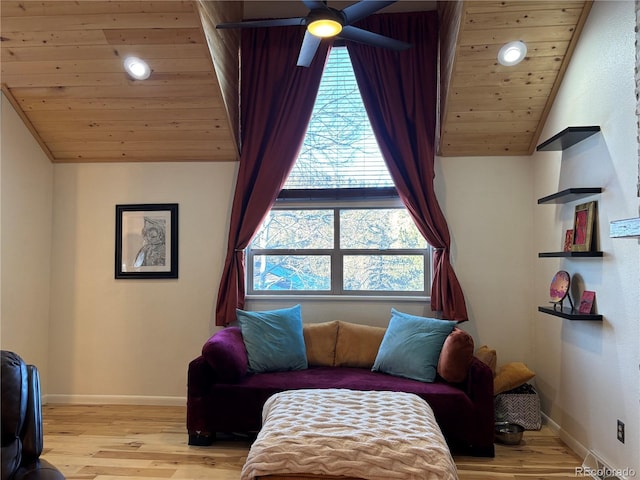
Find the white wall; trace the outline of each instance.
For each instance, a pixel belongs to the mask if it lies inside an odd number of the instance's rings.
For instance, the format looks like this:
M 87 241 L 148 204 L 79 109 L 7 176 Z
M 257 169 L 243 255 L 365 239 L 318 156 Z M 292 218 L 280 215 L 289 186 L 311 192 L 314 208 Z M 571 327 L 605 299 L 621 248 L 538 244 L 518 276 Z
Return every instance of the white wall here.
M 0 183 L 0 227 L 2 234 L 0 283 L 1 287 L 0 330 L 1 348 L 18 353 L 25 361 L 36 365 L 40 371 L 42 386 L 46 389 L 49 373 L 48 357 L 49 345 L 49 318 L 52 212 L 52 189 L 53 167 L 6 97 L 2 93 L 0 116 L 1 120 Z
M 53 277 L 52 285 L 51 380 L 50 401 L 136 401 L 183 404 L 186 394 L 186 375 L 188 362 L 199 354 L 202 345 L 213 330 L 215 301 L 226 247 L 228 219 L 236 170 L 236 163 L 132 164 L 59 164 L 55 166 L 54 182 Z M 114 280 L 115 204 L 179 203 L 179 279 L 147 280 Z
M 557 270 L 567 270 L 572 276 L 572 294 L 578 300 L 583 289 L 596 291 L 597 311 L 605 316 L 602 323 L 571 321 L 537 313 L 534 319 L 535 334 L 533 344 L 535 361 L 533 367 L 544 410 L 560 428 L 563 438 L 582 454 L 592 449 L 612 466 L 620 469 L 631 468 L 640 476 L 640 406 L 640 382 L 638 369 L 640 362 L 640 251 L 637 239 L 609 239 L 609 221 L 638 216 L 639 201 L 636 195 L 638 168 L 637 126 L 635 112 L 634 77 L 635 55 L 635 18 L 634 1 L 595 2 L 542 135 L 546 139 L 568 126 L 601 125 L 602 132 L 563 152 L 538 152 L 531 160 L 534 167 L 534 204 L 536 199 L 569 187 L 603 186 L 605 192 L 587 200 L 598 200 L 598 219 L 599 249 L 605 252 L 603 259 L 535 259 L 534 309 L 547 303 L 550 279 Z M 565 230 L 572 227 L 574 207 L 578 201 L 564 205 L 538 205 L 534 212 L 535 252 L 559 250 Z M 616 441 L 616 419 L 621 419 L 626 424 L 626 443 Z
M 531 312 L 528 306 L 532 284 L 530 271 L 532 243 L 531 188 L 531 161 L 529 157 L 454 157 L 440 159 L 436 173 L 438 197 L 447 219 L 452 236 L 452 256 L 456 273 L 463 288 L 471 321 L 461 325 L 473 335 L 477 346 L 486 344 L 496 349 L 498 365 L 513 361 L 529 362 L 531 358 Z

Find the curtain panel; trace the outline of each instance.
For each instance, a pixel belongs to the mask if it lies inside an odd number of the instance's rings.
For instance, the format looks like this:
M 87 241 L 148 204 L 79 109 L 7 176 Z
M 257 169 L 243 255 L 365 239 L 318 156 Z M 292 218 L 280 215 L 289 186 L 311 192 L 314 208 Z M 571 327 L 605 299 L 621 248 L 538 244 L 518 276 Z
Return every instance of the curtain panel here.
M 447 223 L 436 197 L 434 187 L 434 172 L 437 102 L 438 20 L 436 11 L 371 15 L 357 24 L 362 28 L 410 43 L 413 47 L 401 53 L 352 42 L 347 43 L 355 74 L 374 133 L 399 195 L 426 241 L 435 248 L 433 263 L 434 272 L 431 294 L 431 309 L 442 312 L 443 318 L 462 322 L 468 320 L 463 292 L 449 260 L 450 246 L 450 235 Z
M 300 46 L 303 40 L 304 30 L 297 27 L 275 27 L 269 28 L 242 29 L 241 34 L 241 155 L 231 215 L 227 251 L 216 306 L 216 325 L 222 326 L 236 320 L 236 308 L 243 308 L 245 297 L 245 250 L 273 204 L 283 186 L 300 150 L 311 115 L 328 52 L 328 42 L 322 42 L 311 66 L 307 69 L 296 66 Z

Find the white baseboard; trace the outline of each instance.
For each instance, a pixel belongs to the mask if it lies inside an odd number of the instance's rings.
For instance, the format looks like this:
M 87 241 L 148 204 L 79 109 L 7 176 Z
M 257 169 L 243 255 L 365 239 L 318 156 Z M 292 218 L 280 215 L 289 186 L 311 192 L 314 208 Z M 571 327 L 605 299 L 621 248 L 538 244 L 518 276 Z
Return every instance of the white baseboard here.
M 550 429 L 557 433 L 560 439 L 572 450 L 577 454 L 579 458 L 585 458 L 589 451 L 588 449 L 565 431 L 555 422 L 543 413 L 542 412 L 543 421 L 548 425 Z
M 119 405 L 138 405 L 161 406 L 186 406 L 186 397 L 148 396 L 114 395 L 67 395 L 47 394 L 42 397 L 43 404 L 76 404 L 99 405 L 106 405 L 110 404 Z

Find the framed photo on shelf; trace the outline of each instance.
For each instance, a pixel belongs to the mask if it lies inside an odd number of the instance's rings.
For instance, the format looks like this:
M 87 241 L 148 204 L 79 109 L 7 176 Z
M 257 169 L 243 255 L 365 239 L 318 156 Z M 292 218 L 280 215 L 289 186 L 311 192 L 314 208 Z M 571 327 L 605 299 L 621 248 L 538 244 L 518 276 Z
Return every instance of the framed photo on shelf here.
M 565 252 L 570 252 L 572 249 L 573 240 L 573 236 L 574 232 L 573 229 L 567 229 L 565 233 L 564 245 L 563 250 Z
M 576 205 L 575 209 L 574 218 L 573 238 L 571 247 L 571 251 L 576 252 L 587 252 L 592 250 L 592 245 L 594 238 L 594 225 L 596 213 L 596 201 Z
M 588 314 L 592 313 L 594 300 L 595 300 L 595 291 L 589 291 L 585 290 L 582 294 L 579 306 L 579 313 L 584 314 Z
M 178 204 L 140 204 L 116 205 L 115 268 L 115 279 L 157 279 L 178 278 Z

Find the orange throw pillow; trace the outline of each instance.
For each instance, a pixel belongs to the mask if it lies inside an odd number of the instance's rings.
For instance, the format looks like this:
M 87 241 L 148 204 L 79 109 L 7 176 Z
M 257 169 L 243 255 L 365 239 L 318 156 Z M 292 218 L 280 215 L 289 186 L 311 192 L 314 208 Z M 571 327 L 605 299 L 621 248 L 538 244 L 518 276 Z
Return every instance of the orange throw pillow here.
M 456 327 L 446 338 L 441 351 L 437 367 L 437 372 L 445 381 L 453 383 L 458 383 L 464 381 L 473 357 L 474 349 L 474 341 L 470 334 Z

